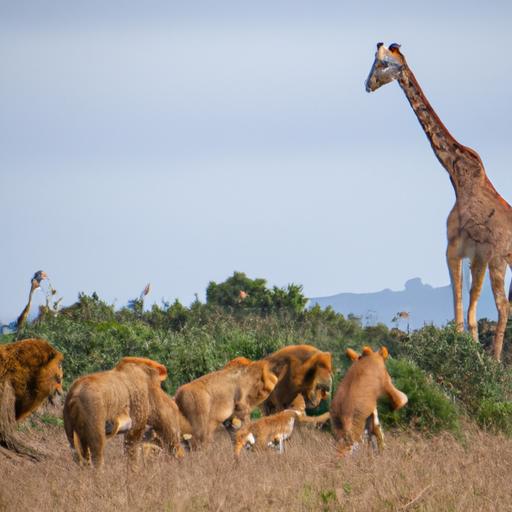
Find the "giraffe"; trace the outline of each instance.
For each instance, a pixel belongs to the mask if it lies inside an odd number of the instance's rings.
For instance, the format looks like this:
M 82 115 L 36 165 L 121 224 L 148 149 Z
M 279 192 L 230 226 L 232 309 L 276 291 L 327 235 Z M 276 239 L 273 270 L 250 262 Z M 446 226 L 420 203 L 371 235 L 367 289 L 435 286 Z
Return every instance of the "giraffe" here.
M 40 282 L 47 278 L 47 274 L 42 271 L 36 272 L 31 280 L 31 286 L 29 294 L 28 301 L 25 307 L 19 316 L 17 320 L 17 331 L 19 332 L 26 322 L 28 316 L 30 311 L 33 293 L 40 287 Z
M 493 356 L 500 361 L 504 335 L 509 313 L 509 303 L 512 299 L 512 283 L 507 298 L 504 283 L 507 266 L 512 266 L 512 209 L 496 190 L 487 176 L 481 159 L 474 150 L 459 143 L 446 128 L 430 104 L 400 50 L 400 44 L 391 44 L 387 49 L 383 43 L 378 43 L 374 62 L 365 84 L 367 92 L 372 92 L 395 79 L 404 92 L 424 131 L 438 160 L 448 173 L 457 198 L 447 220 L 447 248 L 446 255 L 452 288 L 456 329 L 460 332 L 464 330 L 462 295 L 462 259 L 470 258 L 472 280 L 467 318 L 468 327 L 474 340 L 478 342 L 478 327 L 476 315 L 477 303 L 488 266 L 494 298 L 498 312 L 498 321 L 493 344 Z

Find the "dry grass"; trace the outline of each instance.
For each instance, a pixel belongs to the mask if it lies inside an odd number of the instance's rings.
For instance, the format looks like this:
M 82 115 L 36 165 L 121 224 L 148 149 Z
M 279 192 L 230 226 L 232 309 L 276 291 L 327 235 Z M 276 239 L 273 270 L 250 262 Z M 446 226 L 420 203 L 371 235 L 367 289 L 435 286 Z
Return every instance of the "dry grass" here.
M 336 460 L 330 434 L 305 428 L 293 435 L 283 456 L 274 452 L 260 453 L 245 453 L 237 463 L 234 459 L 228 435 L 220 433 L 211 449 L 190 454 L 181 462 L 162 456 L 141 466 L 135 471 L 129 471 L 122 453 L 121 440 L 112 441 L 107 448 L 105 468 L 99 471 L 81 469 L 74 464 L 62 428 L 46 426 L 39 430 L 32 430 L 31 434 L 53 454 L 41 463 L 7 459 L 0 454 L 0 510 L 77 511 L 111 511 L 132 510 L 155 511 L 224 510 L 228 511 L 309 510 L 377 511 L 396 510 L 437 511 L 512 510 L 512 488 L 509 479 L 512 467 L 512 440 L 468 428 L 462 444 L 446 434 L 430 439 L 410 434 L 388 435 L 386 452 L 378 457 L 364 450 L 346 460 Z

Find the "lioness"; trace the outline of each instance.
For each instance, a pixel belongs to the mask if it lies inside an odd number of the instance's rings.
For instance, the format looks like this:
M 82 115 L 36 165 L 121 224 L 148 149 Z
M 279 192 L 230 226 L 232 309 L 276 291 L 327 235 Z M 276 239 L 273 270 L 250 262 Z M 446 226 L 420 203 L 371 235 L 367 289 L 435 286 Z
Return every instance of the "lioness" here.
M 131 458 L 135 456 L 136 445 L 141 439 L 147 424 L 152 427 L 163 441 L 165 448 L 179 456 L 184 455 L 180 442 L 179 413 L 175 402 L 161 389 L 161 381 L 166 378 L 167 372 L 164 366 L 152 360 L 143 358 L 123 358 L 114 369 L 81 377 L 72 384 L 66 398 L 64 408 L 64 427 L 70 444 L 76 451 L 80 462 L 88 462 L 90 458 L 94 466 L 101 466 L 104 460 L 103 453 L 106 439 L 121 431 L 125 431 L 125 445 Z
M 363 437 L 363 441 L 367 440 L 374 449 L 376 444 L 377 451 L 382 452 L 384 448 L 384 434 L 380 424 L 377 407 L 375 408 L 371 415 L 366 419 Z M 363 347 L 362 355 L 360 355 L 349 347 L 346 351 L 347 357 L 353 362 L 358 360 L 366 354 L 371 353 L 371 349 L 368 347 Z
M 355 360 L 340 383 L 331 404 L 330 410 L 333 433 L 338 442 L 338 452 L 343 455 L 351 451 L 356 444 L 361 442 L 368 419 L 378 422 L 378 417 L 373 414 L 377 408 L 377 401 L 380 396 L 387 395 L 396 409 L 403 407 L 408 401 L 407 396 L 393 385 L 389 374 L 386 369 L 385 364 L 388 354 L 386 347 L 382 347 L 378 352 L 374 352 L 370 347 L 364 347 L 362 356 Z M 378 426 L 374 424 L 370 427 L 375 431 Z M 354 360 L 353 354 L 348 353 L 349 357 Z
M 213 372 L 181 386 L 176 392 L 175 399 L 180 411 L 189 423 L 192 431 L 192 444 L 194 448 L 211 442 L 214 432 L 219 425 L 230 418 L 235 417 L 245 421 L 249 416 L 251 411 L 267 398 L 276 385 L 278 378 L 271 370 L 267 361 L 262 360 L 241 365 L 236 365 Z

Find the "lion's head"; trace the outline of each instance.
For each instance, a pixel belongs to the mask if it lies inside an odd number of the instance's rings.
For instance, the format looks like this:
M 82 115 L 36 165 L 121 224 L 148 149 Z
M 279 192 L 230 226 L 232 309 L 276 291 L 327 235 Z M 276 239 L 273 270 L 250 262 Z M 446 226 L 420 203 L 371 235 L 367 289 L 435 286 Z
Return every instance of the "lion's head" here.
M 125 366 L 129 364 L 133 364 L 145 366 L 153 369 L 158 372 L 159 380 L 163 381 L 167 379 L 168 373 L 166 367 L 160 363 L 155 361 L 148 358 L 131 356 L 127 356 L 122 358 L 116 366 L 116 370 L 122 370 Z
M 39 376 L 39 388 L 40 392 L 47 395 L 50 402 L 52 403 L 56 395 L 62 395 L 63 393 L 62 383 L 63 379 L 63 369 L 62 367 L 63 357 L 59 351 L 46 366 L 41 369 Z
M 8 380 L 13 389 L 15 397 L 15 417 L 18 422 L 26 417 L 33 411 L 48 397 L 52 398 L 57 394 L 62 394 L 62 386 L 63 372 L 62 367 L 63 355 L 53 347 L 46 340 L 38 339 L 27 339 L 0 346 L 0 361 L 3 365 L 5 370 L 3 378 Z
M 307 360 L 303 368 L 302 392 L 308 408 L 317 408 L 321 401 L 327 398 L 331 390 L 332 384 L 332 355 L 327 352 L 320 352 L 320 351 Z

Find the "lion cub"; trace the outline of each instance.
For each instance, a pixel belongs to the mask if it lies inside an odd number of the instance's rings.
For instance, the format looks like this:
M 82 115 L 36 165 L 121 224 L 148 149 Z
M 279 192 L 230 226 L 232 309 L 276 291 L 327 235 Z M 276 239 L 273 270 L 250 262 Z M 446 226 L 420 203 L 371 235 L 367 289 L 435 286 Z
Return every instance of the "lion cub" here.
M 236 432 L 234 453 L 238 457 L 243 448 L 251 448 L 262 449 L 277 446 L 279 453 L 283 453 L 284 449 L 284 441 L 291 436 L 296 421 L 302 413 L 293 409 L 288 409 L 281 412 L 251 422 L 243 426 Z

